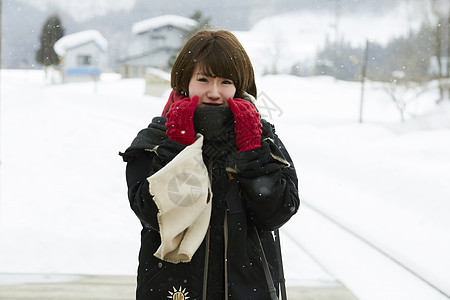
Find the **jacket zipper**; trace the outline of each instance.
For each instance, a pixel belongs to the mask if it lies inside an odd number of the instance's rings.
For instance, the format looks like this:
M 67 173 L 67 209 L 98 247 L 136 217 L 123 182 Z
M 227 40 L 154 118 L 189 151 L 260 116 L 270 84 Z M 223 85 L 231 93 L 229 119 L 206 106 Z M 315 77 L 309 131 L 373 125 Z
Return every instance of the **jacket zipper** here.
M 208 278 L 209 262 L 209 258 L 210 238 L 210 227 L 209 225 L 206 238 L 205 257 L 204 263 L 203 282 L 203 289 L 202 298 L 203 300 L 207 300 L 207 288 Z M 212 183 L 212 162 L 210 162 L 209 165 L 209 178 L 211 185 Z
M 227 213 L 227 209 L 226 207 L 224 217 L 224 291 L 225 295 L 224 299 L 227 300 L 228 298 L 228 268 L 227 263 L 228 258 L 227 254 L 228 244 L 228 234 Z M 208 229 L 207 235 L 205 255 L 204 269 L 203 282 L 203 295 L 202 299 L 207 300 L 207 284 L 208 278 L 209 258 L 210 236 L 210 226 Z M 209 164 L 209 179 L 212 184 L 212 161 Z
M 227 300 L 228 298 L 228 270 L 227 263 L 228 258 L 227 254 L 228 244 L 228 234 L 227 213 L 227 209 L 225 209 L 224 224 L 224 274 L 224 289 L 225 295 L 224 299 Z

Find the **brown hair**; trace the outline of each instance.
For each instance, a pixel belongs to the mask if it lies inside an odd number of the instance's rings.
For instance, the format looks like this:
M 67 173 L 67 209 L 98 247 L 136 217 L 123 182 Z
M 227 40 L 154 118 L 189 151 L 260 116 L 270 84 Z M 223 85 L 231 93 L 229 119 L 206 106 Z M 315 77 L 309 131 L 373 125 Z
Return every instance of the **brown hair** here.
M 188 95 L 188 90 L 189 82 L 193 74 L 196 63 L 204 74 L 214 77 L 221 77 L 232 80 L 236 88 L 236 92 L 235 97 L 244 98 L 244 91 L 256 98 L 257 91 L 254 76 L 254 71 L 250 60 L 246 52 L 236 37 L 228 31 L 224 30 L 212 31 L 206 30 L 198 32 L 187 41 L 176 58 L 171 73 L 171 86 L 177 93 L 181 94 Z

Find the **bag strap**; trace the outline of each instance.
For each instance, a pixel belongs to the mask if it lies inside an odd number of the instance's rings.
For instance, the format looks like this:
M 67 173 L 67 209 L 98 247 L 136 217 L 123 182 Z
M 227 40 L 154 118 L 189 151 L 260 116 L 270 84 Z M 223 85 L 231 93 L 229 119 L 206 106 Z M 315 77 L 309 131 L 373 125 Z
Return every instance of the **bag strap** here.
M 264 251 L 259 234 L 257 228 L 253 225 L 254 230 L 257 238 L 259 250 L 261 257 L 263 268 L 268 286 L 271 300 L 278 300 L 278 296 L 272 278 L 269 268 L 268 264 Z
M 276 251 L 277 257 L 279 264 L 280 269 L 279 278 L 281 293 L 281 299 L 286 300 L 287 300 L 287 296 L 286 289 L 284 272 L 283 265 L 281 249 L 280 234 L 278 229 L 274 230 L 276 245 Z

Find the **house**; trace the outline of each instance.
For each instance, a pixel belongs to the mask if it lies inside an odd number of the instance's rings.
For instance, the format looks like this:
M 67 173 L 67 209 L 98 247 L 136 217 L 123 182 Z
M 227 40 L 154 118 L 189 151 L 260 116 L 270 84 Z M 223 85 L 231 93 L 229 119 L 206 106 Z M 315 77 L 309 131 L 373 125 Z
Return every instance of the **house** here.
M 164 15 L 146 20 L 134 24 L 132 28 L 133 40 L 128 49 L 127 57 L 120 61 L 120 71 L 122 78 L 139 77 L 145 77 L 146 69 L 151 68 L 169 71 L 171 64 L 169 63 L 174 61 L 185 40 L 186 33 L 190 31 L 197 26 L 197 21 L 177 15 Z
M 63 82 L 71 82 L 80 81 L 97 80 L 105 67 L 107 62 L 107 53 L 108 43 L 104 37 L 97 31 L 93 30 L 88 30 L 64 36 L 55 43 L 54 48 L 61 60 L 62 70 L 61 68 Z
M 145 73 L 144 77 L 145 81 L 145 94 L 153 95 L 158 97 L 162 95 L 168 90 L 170 89 L 170 80 L 171 74 L 163 70 L 158 69 L 149 67 L 145 69 Z

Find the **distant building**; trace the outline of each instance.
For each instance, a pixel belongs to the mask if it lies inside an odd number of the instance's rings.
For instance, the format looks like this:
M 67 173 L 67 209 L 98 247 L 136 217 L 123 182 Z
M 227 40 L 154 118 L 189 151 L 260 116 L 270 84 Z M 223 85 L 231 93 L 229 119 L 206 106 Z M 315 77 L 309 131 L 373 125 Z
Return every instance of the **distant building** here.
M 147 67 L 168 71 L 170 68 L 170 62 L 174 60 L 184 41 L 186 33 L 194 28 L 198 24 L 195 20 L 175 15 L 164 15 L 135 23 L 132 28 L 133 41 L 129 47 L 127 57 L 120 61 L 120 72 L 123 78 L 138 77 L 145 77 Z
M 97 80 L 102 72 L 102 69 L 106 66 L 107 60 L 107 53 L 108 43 L 104 37 L 97 31 L 93 30 L 88 30 L 64 36 L 55 43 L 54 48 L 55 51 L 61 59 L 62 70 L 62 76 L 63 82 L 85 81 L 92 80 Z

